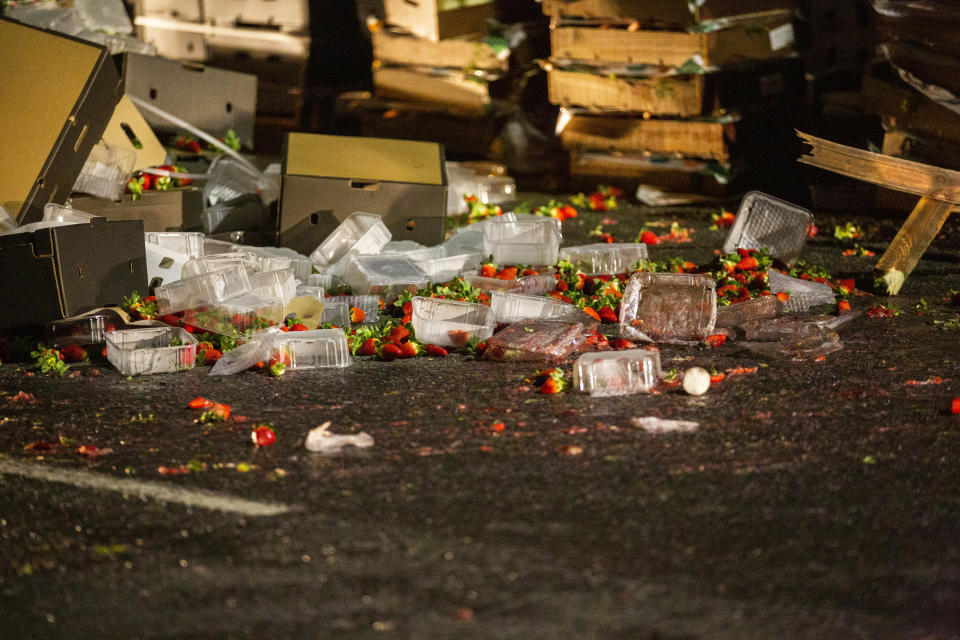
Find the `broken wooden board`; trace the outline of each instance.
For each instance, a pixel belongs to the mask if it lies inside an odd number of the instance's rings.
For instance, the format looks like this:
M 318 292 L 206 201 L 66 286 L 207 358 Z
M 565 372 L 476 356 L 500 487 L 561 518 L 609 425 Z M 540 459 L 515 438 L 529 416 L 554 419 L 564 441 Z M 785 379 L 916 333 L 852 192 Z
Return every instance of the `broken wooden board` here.
M 960 172 L 862 150 L 821 139 L 798 131 L 802 140 L 811 146 L 810 154 L 798 158 L 800 162 L 836 173 L 891 189 L 920 196 L 920 200 L 879 261 L 876 267 L 890 295 L 896 295 L 956 205 L 960 203 Z

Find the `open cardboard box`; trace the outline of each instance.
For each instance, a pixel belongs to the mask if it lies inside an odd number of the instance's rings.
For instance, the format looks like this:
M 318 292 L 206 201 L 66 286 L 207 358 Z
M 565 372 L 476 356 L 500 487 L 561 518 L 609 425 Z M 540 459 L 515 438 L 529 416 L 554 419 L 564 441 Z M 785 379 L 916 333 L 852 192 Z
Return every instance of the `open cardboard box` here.
M 343 219 L 357 211 L 379 214 L 391 232 L 393 240 L 413 240 L 430 246 L 444 241 L 447 190 L 443 147 L 439 143 L 389 139 L 290 133 L 286 140 L 278 224 L 280 244 L 310 254 Z
M 201 226 L 201 216 L 203 208 L 202 191 L 191 187 L 161 191 L 146 191 L 135 201 L 131 194 L 126 194 L 118 201 L 90 196 L 75 195 L 71 200 L 71 206 L 80 211 L 112 220 L 142 220 L 144 232 L 155 232 L 189 230 L 199 230 Z
M 43 206 L 49 202 L 65 203 L 94 144 L 100 139 L 123 92 L 123 82 L 113 60 L 103 46 L 0 18 L 0 156 L 5 160 L 0 176 L 0 204 L 21 224 L 42 220 Z
M 123 297 L 135 291 L 145 294 L 147 284 L 143 224 L 139 221 L 110 221 L 95 217 L 90 223 L 60 226 L 0 236 L 0 272 L 10 276 L 0 279 L 0 297 L 4 310 L 0 317 L 0 329 L 48 322 L 72 316 L 97 308 L 120 303 Z

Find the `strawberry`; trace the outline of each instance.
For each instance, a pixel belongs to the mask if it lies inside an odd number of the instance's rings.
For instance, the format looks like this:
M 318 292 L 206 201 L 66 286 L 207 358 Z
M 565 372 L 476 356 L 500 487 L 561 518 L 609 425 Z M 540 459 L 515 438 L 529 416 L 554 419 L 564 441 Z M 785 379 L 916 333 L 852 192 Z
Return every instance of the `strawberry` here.
M 363 356 L 373 356 L 377 354 L 377 339 L 373 338 L 367 338 L 363 343 L 359 349 L 356 355 Z
M 756 258 L 752 256 L 748 256 L 743 258 L 737 263 L 735 268 L 740 271 L 750 271 L 754 270 L 758 268 L 758 262 Z
M 199 420 L 200 423 L 217 422 L 224 422 L 228 420 L 230 415 L 231 409 L 229 405 L 218 403 L 213 403 L 211 407 L 204 411 Z
M 254 444 L 259 447 L 264 447 L 274 444 L 276 440 L 276 436 L 275 432 L 271 427 L 263 425 L 257 425 L 251 432 L 251 438 Z
M 388 362 L 396 359 L 402 357 L 402 352 L 399 346 L 389 342 L 382 345 L 380 349 L 380 356 L 383 360 Z
M 608 341 L 612 348 L 616 350 L 632 349 L 636 347 L 635 343 L 625 339 L 621 338 L 616 338 Z
M 640 242 L 650 245 L 654 245 L 659 244 L 659 239 L 655 233 L 649 230 L 642 231 L 640 238 Z
M 484 277 L 495 277 L 497 273 L 496 264 L 486 263 L 481 266 L 480 275 Z
M 419 343 L 411 340 L 405 342 L 400 346 L 401 358 L 410 358 L 419 355 L 421 348 Z
M 952 399 L 951 408 L 951 413 L 957 415 L 955 414 L 960 414 L 960 397 L 956 397 Z
M 559 393 L 562 389 L 562 383 L 554 378 L 550 377 L 545 381 L 540 390 L 540 393 L 545 394 L 554 394 Z
M 408 339 L 410 335 L 410 331 L 403 326 L 396 326 L 386 338 L 387 341 L 397 345 Z
M 294 331 L 292 332 L 301 331 L 309 331 L 309 327 L 303 324 L 298 322 L 289 327 L 289 331 Z
M 598 314 L 600 318 L 603 323 L 615 323 L 619 321 L 618 315 L 612 307 L 608 306 L 603 306 L 598 310 Z
M 180 323 L 180 318 L 172 314 L 167 314 L 159 317 L 157 319 L 171 326 L 177 327 Z
M 497 273 L 495 277 L 498 279 L 507 280 L 511 280 L 516 278 L 518 271 L 517 267 L 506 267 Z
M 412 315 L 412 301 L 408 301 L 403 304 L 402 309 L 402 315 Z M 382 305 L 382 300 L 381 303 Z
M 365 312 L 361 309 L 356 307 L 350 306 L 350 321 L 352 324 L 361 323 L 365 320 Z M 411 312 L 412 310 L 412 303 L 411 305 Z
M 588 315 L 594 319 L 598 321 L 602 321 L 602 319 L 598 312 L 594 309 L 590 307 L 584 307 L 583 311 Z
M 521 272 L 521 276 L 525 277 L 528 276 L 538 275 L 538 273 L 535 269 L 526 268 Z
M 446 349 L 438 345 L 429 344 L 425 346 L 425 351 L 428 356 L 437 357 L 444 357 L 448 355 L 448 353 Z
M 189 408 L 195 409 L 199 409 L 201 408 L 206 409 L 212 407 L 215 403 L 211 401 L 202 397 L 197 397 L 192 400 L 188 403 Z
M 786 302 L 789 298 L 790 297 L 789 293 L 785 292 L 780 292 L 776 294 L 775 294 L 777 298 L 780 302 Z
M 87 352 L 79 345 L 67 345 L 58 350 L 63 360 L 69 363 L 81 362 L 87 358 Z
M 505 430 L 505 423 L 503 422 L 496 422 L 491 425 L 491 429 L 496 432 L 501 432 Z
M 563 280 L 558 280 L 556 284 L 556 290 L 561 292 L 566 291 L 570 288 L 567 282 Z
M 724 334 L 714 334 L 706 337 L 704 341 L 706 344 L 712 347 L 718 347 L 722 346 L 725 342 L 728 337 Z
M 838 314 L 842 314 L 851 311 L 851 306 L 848 300 L 840 300 L 837 304 L 837 310 Z
M 204 357 L 204 364 L 211 365 L 217 361 L 222 357 L 222 351 L 212 348 L 197 353 L 199 354 L 202 353 Z

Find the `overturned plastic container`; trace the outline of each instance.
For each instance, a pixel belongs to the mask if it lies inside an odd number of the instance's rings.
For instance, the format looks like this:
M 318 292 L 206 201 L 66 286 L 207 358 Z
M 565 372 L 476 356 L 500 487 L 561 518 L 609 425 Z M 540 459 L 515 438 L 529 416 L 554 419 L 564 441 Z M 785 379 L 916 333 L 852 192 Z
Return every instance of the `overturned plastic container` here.
M 723 306 L 718 306 L 716 319 L 715 328 L 732 328 L 739 327 L 749 322 L 773 318 L 780 314 L 783 307 L 779 300 L 773 295 L 760 296 L 741 302 Z
M 426 246 L 417 242 L 408 240 L 395 241 L 391 240 L 385 244 L 379 253 L 382 255 L 402 255 L 416 262 L 431 260 L 444 257 L 448 255 L 443 246 L 444 245 L 430 246 Z
M 260 271 L 260 261 L 257 255 L 249 251 L 237 251 L 233 252 L 219 253 L 191 259 L 182 265 L 182 277 L 190 277 L 234 267 L 242 267 L 249 273 Z
M 173 372 L 191 369 L 195 366 L 197 340 L 190 334 L 180 327 L 151 327 L 114 331 L 105 334 L 107 358 L 121 374 L 129 376 Z
M 335 368 L 351 366 L 352 358 L 344 331 L 340 328 L 309 331 L 292 331 L 273 336 L 270 342 L 269 359 L 275 362 L 283 362 L 289 369 Z
M 339 303 L 345 305 L 347 309 L 349 318 L 349 310 L 354 307 L 361 310 L 364 315 L 363 323 L 372 323 L 376 322 L 379 314 L 381 301 L 379 297 L 375 295 L 352 295 L 348 296 L 326 296 L 323 301 L 326 304 L 335 304 Z
M 145 255 L 148 279 L 151 289 L 180 280 L 183 276 L 183 267 L 191 261 L 189 256 L 159 245 L 151 243 L 145 243 Z
M 469 283 L 472 287 L 480 289 L 485 292 L 491 293 L 495 291 L 521 292 L 521 286 L 518 279 L 503 279 L 492 277 L 483 276 L 478 273 L 472 272 L 461 274 L 465 281 Z
M 647 244 L 639 243 L 593 243 L 585 245 L 566 247 L 560 250 L 558 258 L 567 260 L 578 270 L 587 275 L 616 274 L 631 272 L 633 264 L 648 258 Z
M 207 171 L 208 179 L 203 188 L 203 199 L 205 206 L 214 206 L 234 200 L 246 194 L 260 194 L 260 184 L 261 174 L 253 167 L 227 155 L 219 155 L 214 160 Z
M 491 308 L 485 305 L 461 301 L 415 296 L 412 299 L 412 323 L 416 338 L 423 343 L 446 347 L 461 348 L 469 342 L 483 342 L 493 334 L 495 323 Z
M 487 248 L 495 263 L 509 265 L 554 265 L 557 261 L 561 235 L 555 221 L 551 218 L 529 219 L 512 221 L 498 217 L 487 220 L 484 230 L 484 236 Z
M 67 206 L 53 203 L 49 203 L 44 206 L 43 215 L 43 221 L 47 222 L 85 224 L 89 224 L 92 219 L 97 216 L 77 210 Z
M 573 387 L 579 391 L 598 397 L 636 394 L 650 391 L 658 384 L 661 373 L 661 366 L 658 352 L 644 349 L 629 349 L 631 350 L 587 353 L 580 356 L 573 365 Z
M 98 143 L 92 149 L 73 187 L 74 191 L 80 192 L 111 200 L 118 200 L 123 194 L 132 173 L 136 160 L 136 152 L 132 150 Z
M 369 255 L 378 254 L 384 246 L 390 241 L 392 234 L 383 222 L 380 216 L 376 214 L 356 212 L 344 219 L 330 235 L 311 253 L 310 258 L 319 265 L 326 265 L 334 263 L 351 251 L 361 255 Z
M 528 295 L 540 295 L 550 292 L 555 291 L 557 286 L 557 277 L 552 273 L 539 274 L 520 277 L 516 279 L 516 291 Z
M 574 305 L 547 296 L 534 296 L 510 292 L 496 291 L 491 294 L 490 307 L 495 319 L 498 324 L 508 324 L 530 318 L 536 318 L 562 320 L 574 322 L 585 322 L 589 320 L 588 316 Z
M 161 315 L 221 302 L 250 291 L 250 282 L 246 270 L 238 265 L 230 268 L 182 279 L 156 288 L 155 294 L 157 299 L 158 311 Z
M 103 343 L 107 333 L 128 328 L 126 323 L 119 313 L 111 309 L 106 309 L 78 318 L 70 318 L 49 323 L 45 326 L 45 344 L 53 348 L 74 344 L 86 345 Z
M 270 298 L 280 298 L 284 307 L 296 296 L 296 281 L 292 270 L 288 268 L 248 275 L 251 291 Z
M 625 337 L 657 342 L 680 343 L 701 341 L 711 334 L 716 323 L 717 303 L 714 278 L 707 274 L 694 274 L 637 272 L 632 276 L 623 294 L 619 319 L 621 335 Z
M 430 277 L 412 261 L 402 256 L 349 255 L 345 262 L 343 280 L 355 293 L 360 295 L 377 294 L 387 302 L 394 299 L 404 291 L 414 291 L 426 287 Z
M 431 282 L 440 283 L 448 281 L 462 274 L 474 271 L 479 267 L 483 260 L 482 254 L 478 253 L 445 256 L 415 262 L 429 277 Z
M 829 284 L 790 277 L 773 268 L 767 270 L 770 287 L 770 291 L 774 293 L 788 293 L 789 297 L 783 304 L 784 311 L 791 313 L 806 312 L 810 307 L 820 305 L 833 305 L 836 301 L 834 292 Z
M 204 252 L 205 238 L 204 234 L 197 232 L 146 232 L 144 235 L 145 242 L 158 245 L 188 256 L 193 259 L 204 257 Z
M 585 344 L 591 324 L 566 322 L 547 319 L 529 319 L 511 324 L 497 332 L 487 340 L 487 346 L 483 357 L 488 360 L 505 361 L 521 361 L 560 362 Z
M 350 326 L 351 322 L 350 313 L 350 306 L 343 302 L 336 301 L 332 298 L 327 298 L 323 300 L 324 306 L 320 321 L 324 325 L 331 325 L 335 327 L 345 327 Z
M 809 210 L 757 191 L 751 191 L 744 196 L 733 224 L 723 246 L 723 252 L 732 253 L 739 249 L 767 249 L 771 255 L 790 265 L 802 254 L 813 221 L 813 215 Z
M 283 322 L 283 301 L 279 298 L 267 296 L 257 293 L 249 292 L 224 301 L 201 305 L 184 311 L 182 323 L 213 333 L 234 337 L 244 337 Z

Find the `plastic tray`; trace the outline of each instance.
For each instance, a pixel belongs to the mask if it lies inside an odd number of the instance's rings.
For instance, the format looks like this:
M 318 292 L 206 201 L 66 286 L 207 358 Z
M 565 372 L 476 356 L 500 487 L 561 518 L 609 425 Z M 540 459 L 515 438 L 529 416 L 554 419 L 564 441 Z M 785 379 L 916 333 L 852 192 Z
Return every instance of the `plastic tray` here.
M 414 296 L 412 300 L 412 323 L 416 337 L 421 343 L 458 348 L 470 341 L 484 341 L 492 335 L 495 325 L 491 308 L 484 305 L 461 301 Z
M 217 303 L 232 298 L 250 291 L 250 282 L 246 270 L 239 266 L 229 268 L 183 279 L 157 287 L 155 293 L 157 300 L 158 310 L 161 315 Z
M 110 332 L 105 334 L 105 339 L 108 359 L 124 376 L 140 375 L 173 372 L 194 368 L 197 340 L 181 327 L 150 327 Z
M 209 332 L 235 337 L 241 337 L 283 322 L 283 304 L 279 298 L 273 298 L 254 293 L 247 293 L 219 303 L 204 305 L 184 311 L 182 322 Z
M 757 191 L 751 191 L 744 196 L 733 224 L 723 246 L 723 252 L 734 253 L 738 248 L 749 249 L 768 249 L 771 255 L 781 260 L 788 265 L 793 263 L 803 251 L 813 220 L 813 215 L 809 210 Z
M 347 217 L 310 255 L 311 259 L 318 264 L 325 265 L 335 263 L 350 251 L 362 255 L 378 254 L 391 238 L 391 233 L 378 214 L 356 212 Z
M 715 283 L 712 276 L 705 274 L 654 273 L 638 272 L 632 276 L 626 288 L 621 302 L 620 321 L 621 334 L 625 337 L 652 341 L 681 343 L 701 341 L 713 332 L 716 320 L 716 302 Z
M 534 296 L 500 291 L 496 291 L 491 294 L 490 307 L 497 323 L 502 324 L 508 324 L 530 318 L 535 318 L 563 320 L 574 322 L 586 321 L 589 317 L 574 305 L 553 298 L 542 296 Z
M 623 351 L 587 353 L 577 359 L 573 368 L 573 387 L 579 391 L 595 396 L 606 396 L 627 395 L 648 392 L 656 386 L 661 374 L 659 352 L 642 349 L 632 349 Z
M 414 291 L 426 287 L 430 277 L 412 261 L 402 256 L 375 256 L 351 255 L 346 261 L 343 279 L 348 284 L 356 295 L 375 294 L 387 301 L 394 299 L 403 291 Z
M 631 272 L 633 263 L 647 259 L 648 253 L 646 244 L 638 243 L 594 243 L 585 245 L 564 248 L 560 250 L 559 255 L 560 259 L 566 259 L 578 270 L 587 275 L 612 274 L 611 275 Z
M 323 330 L 287 332 L 271 338 L 270 359 L 285 363 L 289 369 L 336 368 L 351 366 L 352 358 L 344 331 L 340 329 L 327 329 Z
M 486 246 L 495 263 L 506 265 L 554 265 L 557 261 L 561 235 L 554 220 L 548 217 L 537 220 L 509 221 L 499 217 L 487 220 L 484 231 Z
M 152 243 L 188 256 L 194 259 L 204 257 L 204 250 L 205 238 L 204 234 L 197 232 L 145 232 L 144 237 L 146 243 Z

